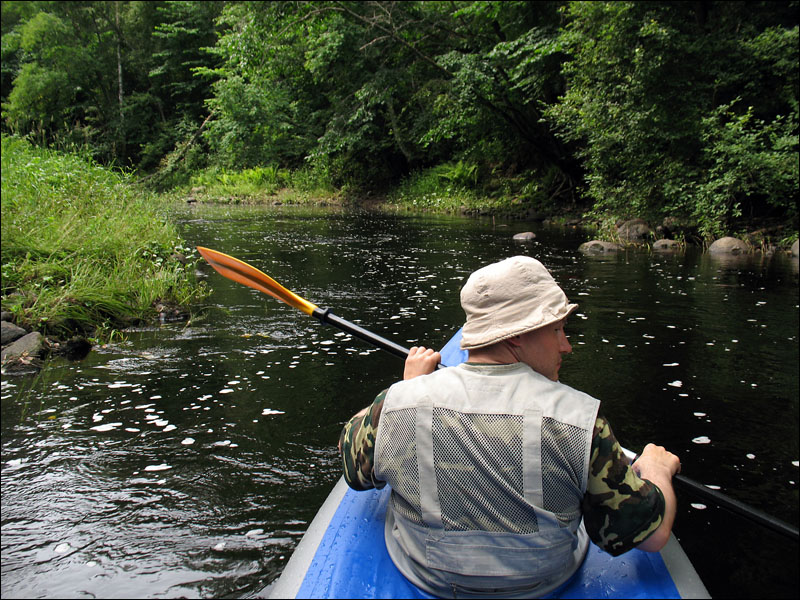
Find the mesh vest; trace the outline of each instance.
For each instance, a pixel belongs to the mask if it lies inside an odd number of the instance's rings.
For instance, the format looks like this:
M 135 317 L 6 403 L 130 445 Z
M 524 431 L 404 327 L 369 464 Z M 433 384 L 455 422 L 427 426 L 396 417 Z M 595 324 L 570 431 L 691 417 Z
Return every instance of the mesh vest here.
M 417 586 L 435 595 L 528 597 L 545 594 L 567 580 L 581 564 L 589 543 L 582 525 L 580 507 L 587 483 L 592 433 L 599 405 L 596 399 L 541 375 L 521 363 L 510 365 L 472 365 L 464 364 L 395 384 L 386 395 L 376 438 L 374 470 L 376 479 L 388 482 L 392 489 L 387 513 L 385 535 L 388 552 L 400 571 Z

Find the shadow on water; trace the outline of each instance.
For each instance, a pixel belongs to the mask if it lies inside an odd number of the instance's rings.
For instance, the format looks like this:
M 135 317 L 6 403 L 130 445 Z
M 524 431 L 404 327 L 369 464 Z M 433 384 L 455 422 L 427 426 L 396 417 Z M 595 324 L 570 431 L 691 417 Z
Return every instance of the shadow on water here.
M 131 331 L 124 342 L 96 349 L 80 363 L 54 362 L 37 378 L 2 378 L 2 597 L 246 597 L 275 579 L 340 473 L 336 444 L 342 423 L 401 375 L 402 362 L 319 323 L 271 298 L 220 277 L 204 264 L 197 269 L 215 290 L 203 306 L 193 307 L 194 320 Z M 382 215 L 329 210 L 195 207 L 177 215 L 186 239 L 248 261 L 307 299 L 401 344 L 442 346 L 463 321 L 457 295 L 468 273 L 485 264 L 520 252 L 541 258 L 579 307 L 567 328 L 575 351 L 562 368 L 563 381 L 598 397 L 620 440 L 634 451 L 653 440 L 680 454 L 685 474 L 784 520 L 798 523 L 798 281 L 796 263 L 779 255 L 770 260 L 722 261 L 697 252 L 664 256 L 641 251 L 600 258 L 585 257 L 575 250 L 584 238 L 573 230 L 537 228 L 534 243 L 518 245 L 510 237 L 529 223 L 494 227 L 490 221 Z M 796 596 L 797 548 L 736 517 L 684 495 L 675 531 L 714 596 Z

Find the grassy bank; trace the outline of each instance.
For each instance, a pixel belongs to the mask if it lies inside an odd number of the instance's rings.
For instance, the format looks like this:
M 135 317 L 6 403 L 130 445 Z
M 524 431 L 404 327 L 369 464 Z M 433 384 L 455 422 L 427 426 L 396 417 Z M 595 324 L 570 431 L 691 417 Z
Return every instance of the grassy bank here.
M 619 242 L 617 223 L 640 216 L 633 211 L 617 214 L 595 210 L 591 204 L 585 202 L 555 168 L 540 176 L 530 172 L 511 175 L 500 172 L 481 171 L 477 165 L 462 161 L 456 161 L 412 173 L 388 190 L 374 193 L 346 185 L 336 187 L 326 179 L 325 174 L 307 170 L 295 172 L 268 166 L 239 171 L 211 169 L 187 176 L 191 182 L 169 192 L 171 198 L 201 202 L 232 204 L 301 204 L 350 205 L 400 212 L 454 214 L 524 220 L 547 220 L 553 223 L 579 225 L 596 238 Z M 767 249 L 774 247 L 788 249 L 798 238 L 796 221 L 766 215 L 741 217 L 725 225 L 726 234 L 741 238 L 756 248 Z M 714 240 L 703 235 L 703 224 L 695 219 L 669 218 L 672 238 L 701 245 Z M 664 220 L 658 219 L 650 224 L 655 230 Z
M 2 144 L 2 310 L 12 312 L 16 324 L 49 335 L 64 337 L 76 334 L 106 337 L 114 330 L 130 323 L 155 317 L 157 303 L 185 305 L 204 293 L 193 277 L 192 251 L 184 247 L 175 227 L 166 219 L 163 200 L 132 186 L 126 175 L 99 166 L 81 157 L 32 147 L 24 140 L 3 136 Z
M 211 168 L 191 174 L 188 178 L 188 183 L 177 187 L 167 194 L 166 197 L 190 199 L 195 201 L 234 204 L 272 204 L 277 202 L 289 204 L 319 204 L 342 203 L 347 195 L 346 191 L 338 190 L 327 181 L 325 177 L 308 169 L 292 171 L 271 166 L 265 166 L 239 170 L 230 170 L 222 168 Z
M 555 169 L 542 176 L 527 172 L 510 175 L 501 172 L 481 170 L 478 165 L 462 161 L 456 161 L 412 173 L 401 181 L 387 196 L 387 203 L 395 208 L 472 215 L 490 215 L 503 218 L 550 218 L 581 212 L 575 197 L 559 178 Z
M 177 186 L 168 193 L 170 197 L 193 201 L 229 204 L 299 204 L 372 205 L 391 210 L 525 218 L 531 215 L 557 216 L 576 211 L 575 203 L 563 197 L 555 198 L 552 193 L 557 181 L 533 179 L 530 173 L 513 177 L 495 173 L 479 173 L 477 165 L 460 161 L 441 165 L 409 175 L 390 189 L 376 192 L 364 190 L 349 184 L 333 185 L 325 173 L 308 168 L 292 171 L 271 166 L 257 167 L 238 171 L 219 168 L 211 168 L 186 176 L 186 183 Z M 560 200 L 567 207 L 559 205 Z

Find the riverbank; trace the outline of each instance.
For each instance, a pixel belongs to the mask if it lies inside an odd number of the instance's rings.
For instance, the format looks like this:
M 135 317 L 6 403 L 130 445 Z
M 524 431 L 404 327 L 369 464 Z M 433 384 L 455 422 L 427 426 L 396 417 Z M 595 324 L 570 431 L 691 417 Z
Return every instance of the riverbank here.
M 388 192 L 372 193 L 346 188 L 337 189 L 303 171 L 293 173 L 267 168 L 251 169 L 234 173 L 200 173 L 189 185 L 158 195 L 143 188 L 131 176 L 100 167 L 86 158 L 35 148 L 17 138 L 2 137 L 2 308 L 5 322 L 18 328 L 13 330 L 16 338 L 38 333 L 33 345 L 12 353 L 4 333 L 3 364 L 36 365 L 44 355 L 55 353 L 76 357 L 93 346 L 121 335 L 121 329 L 137 323 L 189 318 L 187 307 L 207 293 L 193 273 L 199 255 L 183 242 L 167 216 L 174 203 L 184 203 L 336 206 L 392 213 L 447 214 L 522 222 L 543 222 L 586 231 L 586 238 L 622 244 L 651 244 L 660 239 L 675 240 L 679 245 L 711 243 L 698 237 L 695 225 L 668 218 L 659 223 L 642 223 L 636 238 L 628 235 L 628 221 L 607 216 L 601 219 L 569 193 L 558 203 L 540 187 L 518 178 L 497 178 L 476 189 L 455 174 L 460 172 L 454 165 L 446 173 L 435 170 L 408 178 Z M 768 253 L 797 251 L 797 226 L 760 217 L 735 224 L 731 233 L 746 243 L 749 250 Z
M 407 182 L 388 192 L 376 193 L 336 190 L 320 185 L 298 189 L 273 185 L 258 187 L 247 181 L 243 184 L 231 176 L 226 184 L 218 181 L 211 186 L 199 185 L 174 189 L 165 196 L 174 202 L 241 205 L 262 204 L 276 206 L 287 205 L 344 206 L 380 212 L 419 214 L 448 214 L 469 217 L 489 217 L 500 220 L 549 224 L 585 230 L 588 238 L 614 243 L 622 246 L 647 244 L 652 245 L 660 239 L 673 240 L 682 246 L 689 245 L 708 247 L 715 240 L 702 238 L 697 225 L 687 220 L 667 217 L 657 222 L 648 222 L 629 215 L 597 215 L 592 213 L 591 206 L 577 200 L 560 205 L 552 202 L 525 200 L 523 195 L 513 193 L 514 185 L 507 183 L 505 193 L 490 195 L 461 187 L 414 184 Z M 798 240 L 798 227 L 781 219 L 761 216 L 738 220 L 729 226 L 729 234 L 745 242 L 750 250 L 767 253 L 779 251 L 791 253 Z M 640 226 L 636 235 L 630 236 L 630 221 L 636 221 Z M 495 187 L 503 188 L 499 182 Z
M 165 200 L 134 185 L 131 176 L 99 166 L 87 158 L 34 147 L 22 139 L 3 136 L 2 143 L 2 309 L 5 321 L 29 333 L 40 333 L 43 342 L 21 356 L 3 350 L 3 369 L 28 358 L 31 365 L 49 352 L 73 350 L 117 337 L 121 329 L 134 323 L 152 321 L 176 309 L 167 307 L 188 306 L 206 292 L 194 276 L 195 250 L 186 247 L 167 215 Z

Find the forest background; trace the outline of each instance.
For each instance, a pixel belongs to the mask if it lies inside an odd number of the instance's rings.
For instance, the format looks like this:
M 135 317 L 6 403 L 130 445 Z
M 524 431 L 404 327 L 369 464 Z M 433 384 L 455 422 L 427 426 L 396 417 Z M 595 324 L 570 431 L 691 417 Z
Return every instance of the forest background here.
M 755 219 L 772 223 L 773 242 L 786 245 L 798 238 L 798 2 L 198 2 L 2 2 L 2 131 L 41 146 L 72 152 L 126 171 L 159 190 L 240 186 L 251 191 L 316 190 L 340 198 L 381 197 L 418 208 L 476 210 L 525 216 L 583 213 L 608 232 L 619 218 L 641 217 L 653 224 L 681 223 L 672 229 L 701 242 L 742 230 Z

